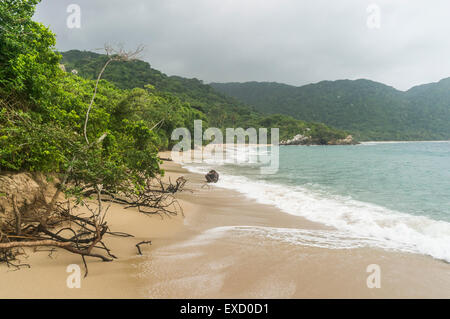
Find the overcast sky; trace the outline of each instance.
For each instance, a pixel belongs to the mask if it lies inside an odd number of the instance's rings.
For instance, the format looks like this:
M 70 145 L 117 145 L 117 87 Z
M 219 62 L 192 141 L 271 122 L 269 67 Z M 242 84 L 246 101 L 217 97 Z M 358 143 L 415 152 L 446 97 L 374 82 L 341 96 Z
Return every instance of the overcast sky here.
M 450 76 L 450 0 L 382 0 L 376 1 L 354 0 L 136 0 L 44 0 L 38 6 L 35 19 L 49 26 L 57 34 L 57 49 L 62 50 L 76 49 L 94 50 L 102 47 L 104 43 L 121 44 L 131 49 L 142 43 L 147 47 L 141 58 L 147 61 L 155 68 L 167 74 L 198 78 L 208 82 L 273 81 L 295 85 L 299 85 L 326 80 L 367 78 L 387 84 L 403 90 L 415 85 L 436 81 Z M 69 4 L 78 4 L 81 9 L 81 28 L 68 28 L 66 20 L 70 14 L 66 12 Z M 375 3 L 380 10 L 379 28 L 377 28 L 376 9 L 368 6 Z

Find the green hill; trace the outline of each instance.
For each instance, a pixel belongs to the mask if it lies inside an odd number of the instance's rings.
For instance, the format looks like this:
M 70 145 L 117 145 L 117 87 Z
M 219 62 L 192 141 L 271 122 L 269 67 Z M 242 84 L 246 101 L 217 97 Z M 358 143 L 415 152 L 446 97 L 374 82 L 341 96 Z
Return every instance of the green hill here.
M 232 127 L 241 127 L 245 128 L 252 127 L 280 127 L 280 139 L 288 139 L 299 133 L 304 133 L 309 128 L 308 135 L 312 136 L 315 143 L 324 144 L 331 140 L 345 138 L 348 132 L 331 128 L 323 124 L 306 122 L 286 115 L 270 115 L 264 114 L 230 96 L 218 92 L 210 86 L 197 79 L 189 79 L 177 76 L 169 76 L 151 67 L 149 63 L 139 60 L 124 62 L 114 62 L 109 65 L 102 78 L 114 84 L 122 89 L 142 88 L 150 83 L 158 92 L 165 92 L 175 96 L 191 107 L 204 113 L 208 120 L 209 125 L 221 128 Z M 69 72 L 75 69 L 79 75 L 87 79 L 95 79 L 108 58 L 104 55 L 86 51 L 72 50 L 61 53 L 63 57 L 62 63 Z
M 217 91 L 236 98 L 241 101 L 253 106 L 258 110 L 265 113 L 280 113 L 293 116 L 298 119 L 321 122 L 334 127 L 350 131 L 360 140 L 429 140 L 450 139 L 450 78 L 435 83 L 418 86 L 404 92 L 383 84 L 364 79 L 352 80 L 324 81 L 299 87 L 276 83 L 261 82 L 233 83 L 215 83 L 211 84 Z

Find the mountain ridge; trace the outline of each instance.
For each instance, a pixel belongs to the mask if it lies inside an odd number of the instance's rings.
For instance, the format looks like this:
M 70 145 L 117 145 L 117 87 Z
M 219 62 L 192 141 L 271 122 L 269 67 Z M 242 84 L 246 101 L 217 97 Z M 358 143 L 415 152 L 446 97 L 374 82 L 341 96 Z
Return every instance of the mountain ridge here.
M 348 80 L 322 81 L 301 86 L 295 86 L 274 82 L 249 82 L 209 83 L 212 87 L 247 104 L 264 113 L 270 113 L 274 111 L 307 121 L 315 121 L 352 132 L 359 140 L 407 140 L 428 139 L 433 140 L 450 139 L 450 78 L 444 78 L 439 81 L 413 87 L 406 91 L 402 91 L 382 83 L 366 79 Z
M 148 85 L 161 93 L 165 92 L 174 96 L 184 103 L 206 115 L 209 125 L 223 129 L 229 127 L 257 128 L 262 127 L 270 128 L 275 127 L 280 128 L 280 140 L 290 139 L 298 134 L 307 134 L 312 136 L 311 144 L 323 144 L 334 143 L 347 137 L 349 133 L 343 130 L 339 130 L 320 123 L 302 121 L 286 115 L 274 114 L 263 114 L 252 107 L 220 92 L 196 78 L 190 79 L 179 76 L 169 76 L 158 70 L 152 68 L 150 63 L 140 60 L 132 61 L 116 61 L 110 64 L 103 74 L 102 79 L 114 84 L 121 89 L 148 88 Z M 62 57 L 61 63 L 65 66 L 66 71 L 70 72 L 75 69 L 77 74 L 86 79 L 95 80 L 108 57 L 104 55 L 87 51 L 73 50 L 61 53 Z

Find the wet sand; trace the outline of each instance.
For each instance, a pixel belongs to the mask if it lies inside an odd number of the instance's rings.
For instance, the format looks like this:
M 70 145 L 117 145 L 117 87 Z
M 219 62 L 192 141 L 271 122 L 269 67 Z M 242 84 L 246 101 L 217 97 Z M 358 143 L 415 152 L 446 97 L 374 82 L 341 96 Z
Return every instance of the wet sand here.
M 330 228 L 284 213 L 276 208 L 259 204 L 236 192 L 213 186 L 204 188 L 202 176 L 185 172 L 196 192 L 192 194 L 184 193 L 179 196 L 184 202 L 194 204 L 196 208 L 195 214 L 186 214 L 186 229 L 168 244 L 153 250 L 146 263 L 141 264 L 141 277 L 147 284 L 142 294 L 151 298 L 417 298 L 450 298 L 450 264 L 425 256 L 368 248 L 346 249 L 331 249 L 311 247 L 276 240 L 252 233 L 243 235 L 232 226 L 249 226 L 318 230 L 326 230 Z M 367 288 L 367 267 L 372 264 L 380 265 L 380 288 Z
M 189 181 L 184 192 L 177 195 L 186 217 L 165 218 L 145 216 L 132 209 L 125 209 L 119 205 L 113 205 L 108 214 L 108 221 L 113 231 L 120 231 L 134 234 L 134 238 L 107 237 L 107 243 L 119 259 L 108 263 L 89 258 L 89 276 L 81 281 L 81 289 L 69 289 L 66 285 L 66 267 L 70 264 L 79 264 L 82 268 L 81 259 L 64 251 L 56 251 L 50 259 L 47 252 L 30 253 L 28 258 L 21 261 L 31 264 L 32 268 L 11 272 L 4 266 L 0 266 L 0 298 L 229 298 L 438 298 L 450 298 L 450 264 L 426 256 L 368 248 L 342 249 L 319 248 L 271 238 L 252 230 L 271 228 L 282 229 L 289 228 L 303 230 L 326 230 L 330 228 L 282 212 L 276 208 L 259 204 L 236 192 L 205 184 L 203 176 L 187 172 L 174 162 L 165 162 L 166 176 L 173 180 L 183 174 Z M 368 288 L 366 281 L 369 274 L 366 270 L 369 264 L 380 265 L 381 288 Z M 142 246 L 144 256 L 138 256 L 135 244 L 143 240 L 152 240 L 152 246 Z

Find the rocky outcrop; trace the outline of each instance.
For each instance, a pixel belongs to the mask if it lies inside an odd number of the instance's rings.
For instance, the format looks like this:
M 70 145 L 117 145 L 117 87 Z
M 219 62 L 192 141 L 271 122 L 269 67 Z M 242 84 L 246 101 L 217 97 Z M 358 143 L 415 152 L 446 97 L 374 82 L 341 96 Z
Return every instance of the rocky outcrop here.
M 279 145 L 310 145 L 312 141 L 310 136 L 300 134 L 296 134 L 292 139 L 284 140 L 280 141 Z
M 342 139 L 332 140 L 327 143 L 330 145 L 355 145 L 360 143 L 356 141 L 355 141 L 352 136 L 353 135 L 349 135 L 344 139 Z
M 301 134 L 296 134 L 292 139 L 284 140 L 280 141 L 279 145 L 355 145 L 360 143 L 356 141 L 355 141 L 352 136 L 353 135 L 348 135 L 346 138 L 342 139 L 333 139 L 327 142 L 323 142 L 322 140 L 315 139 L 310 136 Z

